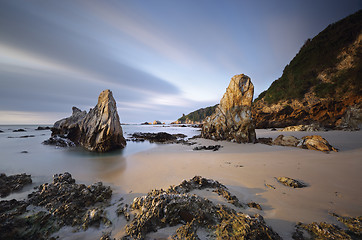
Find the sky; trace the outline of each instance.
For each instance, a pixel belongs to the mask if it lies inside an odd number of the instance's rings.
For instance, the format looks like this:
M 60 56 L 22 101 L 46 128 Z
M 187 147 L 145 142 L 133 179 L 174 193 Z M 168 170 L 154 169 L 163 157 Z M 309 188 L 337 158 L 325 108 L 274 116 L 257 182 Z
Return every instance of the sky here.
M 118 113 L 122 123 L 138 123 L 157 120 L 171 122 L 192 111 L 219 103 L 233 75 L 244 73 L 250 77 L 254 85 L 254 98 L 269 87 L 272 82 L 281 76 L 284 68 L 293 58 L 307 39 L 312 38 L 329 25 L 353 13 L 362 8 L 362 0 L 295 0 L 291 1 L 265 0 L 248 1 L 244 0 L 113 0 L 70 0 L 0 0 L 0 124 L 52 124 L 59 119 L 70 116 L 74 105 L 87 111 L 96 105 L 99 93 L 109 88 L 117 102 Z

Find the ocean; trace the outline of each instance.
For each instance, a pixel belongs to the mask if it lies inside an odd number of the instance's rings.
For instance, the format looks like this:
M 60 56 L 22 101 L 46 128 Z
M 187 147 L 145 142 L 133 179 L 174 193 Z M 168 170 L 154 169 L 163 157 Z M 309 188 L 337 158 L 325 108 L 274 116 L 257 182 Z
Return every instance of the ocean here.
M 64 148 L 42 144 L 43 141 L 48 139 L 51 134 L 51 130 L 34 130 L 40 125 L 0 125 L 0 142 L 0 173 L 4 173 L 8 175 L 23 173 L 31 174 L 33 181 L 32 187 L 43 183 L 52 181 L 52 175 L 59 173 L 70 172 L 74 178 L 83 182 L 91 184 L 91 183 L 103 180 L 99 177 L 114 169 L 123 167 L 127 172 L 126 161 L 126 157 L 136 153 L 156 147 L 157 143 L 127 141 L 127 145 L 124 149 L 106 153 L 94 153 L 86 151 L 80 147 Z M 200 134 L 199 129 L 190 127 L 179 127 L 167 125 L 122 125 L 123 133 L 126 139 L 129 134 L 136 132 L 148 132 L 152 133 L 165 132 L 172 134 L 180 133 L 185 134 L 188 138 Z M 20 194 L 18 197 L 16 193 L 9 196 L 10 199 L 24 197 Z M 12 132 L 19 129 L 23 129 L 26 131 L 18 132 Z

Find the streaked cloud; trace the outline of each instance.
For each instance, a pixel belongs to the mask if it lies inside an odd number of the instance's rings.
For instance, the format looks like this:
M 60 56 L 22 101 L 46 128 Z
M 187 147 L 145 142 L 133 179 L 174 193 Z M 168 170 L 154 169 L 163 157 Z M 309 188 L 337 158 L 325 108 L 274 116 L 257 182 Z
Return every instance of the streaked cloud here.
M 99 93 L 105 89 L 111 89 L 116 99 L 122 122 L 138 122 L 155 119 L 177 119 L 180 115 L 218 102 L 233 75 L 243 73 L 251 77 L 256 89 L 256 95 L 267 88 L 281 73 L 283 68 L 297 52 L 302 42 L 307 38 L 323 29 L 323 25 L 339 19 L 353 12 L 359 2 L 350 0 L 348 4 L 332 1 L 324 12 L 314 10 L 308 15 L 310 9 L 321 9 L 326 5 L 321 1 L 299 1 L 291 3 L 283 1 L 272 3 L 268 1 L 247 2 L 241 1 L 130 1 L 126 0 L 122 1 L 21 1 L 1 0 L 0 6 L 0 122 L 23 120 L 45 122 L 53 121 L 59 115 L 68 116 L 73 105 L 87 110 L 95 105 Z

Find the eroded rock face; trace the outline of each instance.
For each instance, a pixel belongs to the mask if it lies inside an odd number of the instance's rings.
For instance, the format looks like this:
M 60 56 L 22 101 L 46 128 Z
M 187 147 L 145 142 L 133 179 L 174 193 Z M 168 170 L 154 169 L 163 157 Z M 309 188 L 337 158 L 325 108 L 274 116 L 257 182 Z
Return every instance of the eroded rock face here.
M 117 111 L 116 103 L 110 90 L 104 90 L 99 96 L 97 105 L 87 113 L 73 106 L 73 111 L 72 116 L 57 121 L 52 128 L 52 137 L 43 143 L 47 144 L 51 144 L 59 146 L 67 146 L 80 145 L 90 151 L 101 152 L 105 152 L 125 147 L 126 143 L 125 138 L 124 140 L 122 129 Z M 64 140 L 68 138 L 71 142 Z
M 255 129 L 251 115 L 251 107 L 254 91 L 254 87 L 249 77 L 243 74 L 233 76 L 229 85 L 218 106 L 215 111 L 215 113 L 205 119 L 202 130 L 202 137 L 218 140 L 224 140 L 235 141 L 239 143 L 253 143 L 256 139 Z
M 102 152 L 106 152 L 114 149 L 121 148 L 125 147 L 126 143 L 123 134 L 119 118 L 117 111 L 116 103 L 110 90 L 104 90 L 99 96 L 97 105 L 87 114 L 83 120 L 80 125 L 80 144 L 87 149 L 91 151 Z

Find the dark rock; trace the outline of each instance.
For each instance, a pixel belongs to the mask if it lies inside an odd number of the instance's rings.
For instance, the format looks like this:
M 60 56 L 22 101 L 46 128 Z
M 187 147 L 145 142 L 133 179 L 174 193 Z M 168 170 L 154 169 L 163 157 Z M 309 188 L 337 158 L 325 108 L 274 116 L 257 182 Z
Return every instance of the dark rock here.
M 198 228 L 196 222 L 195 224 L 195 220 L 190 221 L 192 222 L 188 222 L 184 225 L 180 227 L 176 230 L 176 234 L 172 236 L 172 239 L 177 240 L 198 240 L 200 239 L 197 234 L 197 230 Z
M 109 232 L 105 232 L 105 234 L 104 232 L 99 240 L 115 240 L 115 238 L 111 238 L 111 233 Z
M 253 202 L 249 202 L 248 204 L 247 202 L 247 206 L 251 208 L 256 208 L 254 209 L 262 210 L 261 206 L 260 205 L 260 204 Z
M 272 145 L 273 141 L 273 139 L 271 138 L 258 138 L 256 142 L 259 143 L 263 144 Z
M 324 222 L 318 223 L 314 222 L 310 224 L 308 224 L 298 223 L 292 237 L 296 240 L 322 239 L 353 239 L 346 232 L 337 226 L 333 224 L 329 224 Z
M 258 214 L 251 216 L 241 213 L 237 213 L 235 210 L 224 207 L 219 211 L 219 215 L 222 220 L 216 227 L 215 234 L 216 232 L 216 239 L 271 239 L 281 239 L 280 236 L 269 227 L 266 224 L 262 216 Z
M 26 135 L 18 137 L 8 136 L 8 138 L 24 138 L 35 137 L 35 135 Z
M 26 130 L 24 129 L 16 129 L 18 130 L 13 130 L 13 132 L 26 132 Z
M 0 133 L 3 133 L 5 131 L 1 130 L 0 129 Z
M 291 178 L 287 177 L 278 177 L 277 180 L 284 185 L 289 187 L 296 188 L 302 188 L 307 186 L 307 185 L 301 182 Z
M 5 197 L 9 195 L 12 192 L 21 190 L 25 185 L 30 184 L 32 183 L 31 176 L 32 175 L 26 175 L 25 173 L 21 174 L 6 176 L 6 174 L 2 173 L 0 175 L 0 197 Z
M 356 217 L 346 217 L 340 216 L 334 213 L 331 214 L 331 215 L 337 218 L 338 221 L 343 223 L 348 229 L 347 233 L 351 235 L 353 234 L 353 235 L 361 237 L 362 235 L 362 216 Z
M 21 232 L 16 230 L 16 229 L 25 225 L 25 221 L 24 220 L 19 218 L 19 216 L 25 213 L 28 205 L 25 201 L 18 201 L 14 199 L 12 200 L 0 201 L 0 239 L 27 239 L 22 237 L 21 236 Z
M 59 136 L 53 136 L 55 137 L 51 137 L 47 140 L 43 141 L 43 144 L 46 145 L 54 145 L 58 147 L 74 147 L 77 145 L 69 139 L 67 138 L 63 138 Z
M 130 215 L 128 211 L 128 205 L 122 206 L 124 204 L 120 205 L 119 205 L 116 212 L 117 214 L 117 216 L 124 215 L 124 216 L 128 222 L 129 220 L 130 222 Z
M 125 138 L 124 140 L 122 129 L 117 111 L 116 103 L 110 90 L 104 90 L 99 96 L 97 105 L 87 113 L 73 106 L 73 111 L 72 116 L 57 121 L 51 129 L 53 138 L 55 137 L 64 139 L 64 138 L 68 139 L 76 145 L 80 145 L 90 151 L 101 152 L 105 152 L 125 147 L 126 143 Z M 58 146 L 70 146 L 73 144 L 65 144 L 63 140 Z M 50 142 L 54 142 L 54 140 L 50 140 Z
M 21 151 L 21 153 L 28 153 L 28 151 Z
M 45 127 L 39 126 L 34 130 L 49 130 L 52 129 L 48 126 Z
M 132 134 L 130 140 L 135 142 L 148 140 L 149 142 L 154 143 L 176 143 L 179 137 L 180 138 L 184 138 L 187 136 L 183 134 L 170 134 L 165 132 L 153 133 L 145 133 L 137 132 Z
M 193 150 L 197 151 L 198 150 L 208 150 L 217 151 L 221 148 L 223 147 L 220 145 L 211 145 L 209 146 L 198 146 L 193 148 Z
M 96 208 L 88 209 L 96 203 L 106 203 L 111 198 L 112 192 L 111 188 L 105 186 L 100 182 L 87 186 L 83 184 L 76 184 L 74 180 L 68 172 L 61 174 L 57 174 L 53 176 L 53 183 L 46 183 L 41 185 L 36 192 L 29 194 L 28 198 L 30 203 L 36 206 L 43 206 L 56 218 L 60 225 L 68 225 L 72 226 L 77 225 L 81 225 L 85 229 L 92 225 L 98 224 L 102 221 L 107 224 L 109 219 L 106 219 L 101 208 Z

